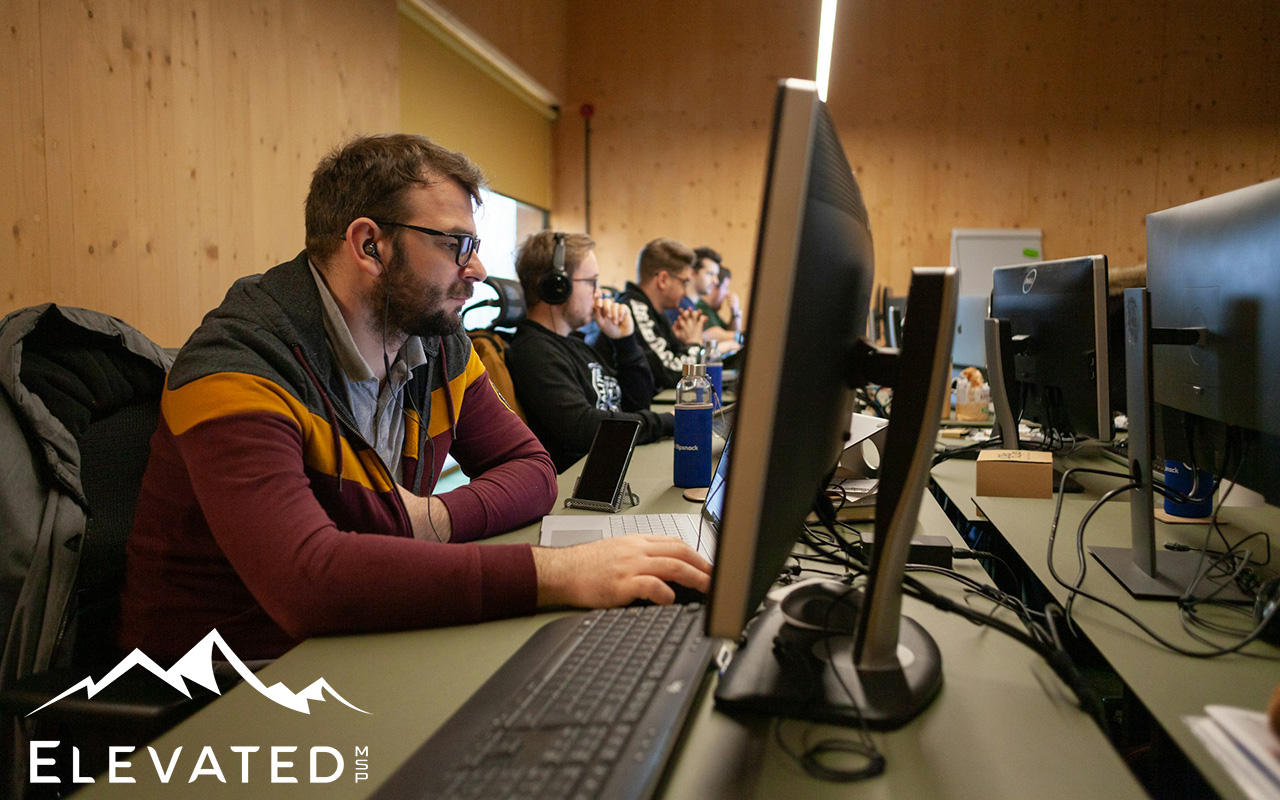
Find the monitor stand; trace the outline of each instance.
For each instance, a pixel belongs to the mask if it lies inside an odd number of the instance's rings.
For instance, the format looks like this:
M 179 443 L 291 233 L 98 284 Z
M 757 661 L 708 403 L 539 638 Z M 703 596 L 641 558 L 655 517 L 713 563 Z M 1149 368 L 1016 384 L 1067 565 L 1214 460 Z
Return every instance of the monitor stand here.
M 872 670 L 855 666 L 853 631 L 862 597 L 861 591 L 835 581 L 809 581 L 786 588 L 808 593 L 809 628 L 792 625 L 783 605 L 798 597 L 794 592 L 781 602 L 771 599 L 746 631 L 745 640 L 721 678 L 716 694 L 717 708 L 729 712 L 767 715 L 854 726 L 864 723 L 870 728 L 884 730 L 899 728 L 920 714 L 936 696 L 942 685 L 941 655 L 934 640 L 917 622 L 905 616 L 900 618 L 898 646 L 899 669 Z
M 1154 569 L 1149 573 L 1140 568 L 1135 558 L 1135 550 L 1130 548 L 1090 546 L 1090 552 L 1125 589 L 1137 599 L 1178 600 L 1186 594 L 1186 588 L 1194 582 L 1198 574 L 1212 563 L 1211 557 L 1202 558 L 1198 551 L 1181 552 L 1159 551 L 1154 553 Z M 1213 580 L 1203 580 L 1198 583 L 1194 596 L 1202 599 L 1212 595 L 1213 599 L 1228 602 L 1253 603 L 1254 599 L 1246 594 L 1233 582 L 1224 585 Z
M 1156 547 L 1152 463 L 1152 451 L 1154 436 L 1151 358 L 1153 345 L 1184 345 L 1196 343 L 1204 333 L 1201 329 L 1156 329 L 1152 327 L 1149 295 L 1144 287 L 1124 291 L 1126 350 L 1127 409 L 1129 417 L 1128 455 L 1132 479 L 1139 485 L 1130 494 L 1131 548 L 1090 546 L 1090 552 L 1130 594 L 1139 599 L 1179 600 L 1210 560 L 1196 551 L 1184 552 L 1158 551 Z M 1233 582 L 1225 584 L 1203 579 L 1196 587 L 1196 598 L 1213 594 L 1216 599 L 1234 602 L 1253 602 Z

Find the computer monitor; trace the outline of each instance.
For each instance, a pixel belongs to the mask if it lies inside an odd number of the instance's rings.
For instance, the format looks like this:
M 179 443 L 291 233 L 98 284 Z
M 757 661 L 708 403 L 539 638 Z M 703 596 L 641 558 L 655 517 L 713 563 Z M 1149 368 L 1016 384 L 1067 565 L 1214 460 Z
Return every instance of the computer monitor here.
M 989 317 L 1008 321 L 1013 340 L 1014 363 L 1013 378 L 1017 397 L 1007 398 L 1014 408 L 1021 409 L 1022 418 L 1039 423 L 1050 437 L 1088 437 L 1108 442 L 1114 435 L 1111 378 L 1108 343 L 1107 260 L 1103 254 L 994 268 Z M 995 392 L 994 402 L 1003 403 L 1002 393 Z M 1005 447 L 1015 450 L 1018 443 L 1010 440 Z
M 1280 385 L 1280 243 L 1280 183 L 1278 179 L 1148 215 L 1147 222 L 1147 288 L 1150 295 L 1152 326 L 1170 328 L 1205 327 L 1208 333 L 1203 345 L 1159 348 L 1153 352 L 1154 402 L 1198 416 L 1247 429 L 1280 435 L 1280 405 L 1275 394 Z
M 1163 455 L 1190 462 L 1194 453 L 1198 468 L 1218 473 L 1230 438 L 1238 461 L 1227 467 L 1227 477 L 1262 493 L 1270 504 L 1280 502 L 1280 403 L 1275 402 L 1280 380 L 1280 234 L 1280 179 L 1270 181 L 1150 214 L 1147 218 L 1147 287 L 1125 292 L 1130 398 L 1130 467 L 1143 486 L 1131 499 L 1132 548 L 1091 548 L 1094 554 L 1135 597 L 1175 599 L 1182 596 L 1202 565 L 1198 553 L 1157 552 L 1154 541 L 1151 463 L 1154 417 L 1161 418 Z M 1211 581 L 1202 581 L 1197 595 L 1217 590 Z M 1228 584 L 1220 595 L 1245 599 Z
M 719 685 L 716 704 L 722 708 L 842 722 L 862 720 L 879 727 L 897 727 L 921 711 L 937 693 L 943 679 L 936 645 L 918 624 L 900 616 L 903 571 L 929 469 L 946 386 L 958 281 L 953 268 L 915 271 L 908 302 L 911 309 L 900 354 L 878 350 L 863 338 L 872 288 L 873 250 L 866 207 L 827 110 L 810 81 L 786 80 L 779 86 L 756 253 L 750 315 L 752 341 L 742 368 L 733 451 L 728 459 L 725 503 L 708 607 L 708 633 L 733 640 L 752 626 Z M 757 612 L 800 536 L 805 519 L 840 456 L 849 425 L 854 387 L 871 381 L 895 386 L 892 417 L 881 467 L 870 578 L 861 595 L 855 623 L 831 644 L 844 657 L 826 664 L 792 663 L 770 644 L 781 629 L 779 614 Z

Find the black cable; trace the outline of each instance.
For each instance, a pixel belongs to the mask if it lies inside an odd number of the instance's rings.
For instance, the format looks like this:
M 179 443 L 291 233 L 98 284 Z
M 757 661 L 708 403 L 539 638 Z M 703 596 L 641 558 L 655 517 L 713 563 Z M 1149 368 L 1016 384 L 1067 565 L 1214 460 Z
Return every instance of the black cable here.
M 996 618 L 984 616 L 941 595 L 909 575 L 904 575 L 904 588 L 913 596 L 938 608 L 1002 632 L 1031 649 L 1043 658 L 1054 672 L 1075 694 L 1082 710 L 1089 714 L 1109 734 L 1109 726 L 1099 700 L 1074 665 L 1066 652 L 1047 645 L 1038 639 Z
M 832 628 L 831 619 L 837 604 L 847 605 L 857 612 L 857 605 L 849 599 L 857 589 L 848 585 L 843 593 L 835 597 L 826 609 L 823 620 L 823 641 L 828 664 L 847 697 L 859 723 L 860 742 L 836 737 L 825 739 L 806 753 L 807 758 L 813 761 L 816 772 L 810 770 L 810 774 L 823 775 L 825 779 L 840 782 L 853 782 L 882 774 L 886 766 L 886 760 L 879 752 L 872 738 L 856 697 L 835 665 L 835 660 L 830 640 L 841 633 Z M 817 757 L 829 752 L 856 753 L 868 759 L 868 763 L 861 768 L 848 770 L 828 767 L 821 764 Z M 850 653 L 850 668 L 856 672 L 857 667 L 851 646 Z
M 966 587 L 967 596 L 977 596 L 992 602 L 994 606 L 988 617 L 992 616 L 1001 608 L 1008 610 L 1016 615 L 1028 630 L 1030 634 L 1047 643 L 1058 645 L 1058 639 L 1052 630 L 1043 627 L 1035 621 L 1034 616 L 1047 616 L 1043 613 L 1031 611 L 1023 601 L 993 586 L 979 582 L 962 573 L 952 570 L 928 565 L 908 564 L 905 570 L 909 572 L 926 572 L 940 575 L 953 579 Z
M 1083 551 L 1083 537 L 1085 528 L 1092 517 L 1105 503 L 1126 492 L 1138 488 L 1138 484 L 1130 482 L 1106 493 L 1093 504 L 1083 517 L 1077 532 L 1077 555 L 1080 565 L 1080 572 L 1076 584 L 1069 584 L 1059 575 L 1053 561 L 1053 551 L 1062 505 L 1063 493 L 1059 493 L 1056 503 L 1050 531 L 1047 552 L 1048 570 L 1055 581 L 1069 591 L 1067 607 L 1068 623 L 1070 624 L 1070 609 L 1076 597 L 1082 597 L 1093 601 L 1113 611 L 1128 620 L 1159 645 L 1179 654 L 1195 658 L 1212 658 L 1238 651 L 1260 637 L 1266 623 L 1261 623 L 1245 638 L 1229 647 L 1203 651 L 1190 650 L 1168 641 L 1131 614 L 1118 606 L 1080 588 L 1084 578 L 1085 566 Z M 1072 473 L 1093 471 L 1073 468 L 1064 473 L 1064 479 Z
M 390 284 L 388 283 L 384 298 L 384 314 L 382 320 L 382 354 L 384 365 L 384 379 L 387 391 L 391 391 L 391 363 L 387 354 L 387 326 L 389 314 Z M 437 529 L 431 511 L 431 497 L 434 491 L 435 477 L 435 443 L 428 430 L 427 440 L 431 442 L 432 452 L 430 466 L 431 470 L 427 496 L 427 516 L 433 535 L 438 543 L 444 542 Z M 425 426 L 427 422 L 417 405 L 412 392 L 407 385 L 403 385 L 400 390 L 403 397 L 417 416 L 419 426 Z M 387 464 L 394 490 L 395 484 L 394 475 Z M 383 262 L 374 252 L 374 258 L 381 267 Z M 422 458 L 424 454 L 419 452 L 417 457 Z M 441 345 L 443 358 L 443 341 Z M 401 357 L 398 352 L 397 359 Z
M 845 693 L 858 723 L 858 739 L 832 735 L 814 744 L 809 743 L 807 730 L 799 753 L 786 744 L 781 732 L 782 718 L 775 720 L 774 727 L 776 741 L 781 749 L 800 764 L 807 774 L 824 781 L 847 783 L 871 778 L 883 773 L 887 764 L 872 738 L 856 697 L 837 667 L 831 644 L 832 639 L 846 634 L 831 627 L 831 616 L 838 605 L 857 606 L 849 599 L 857 589 L 848 584 L 841 594 L 830 597 L 824 613 L 821 633 L 828 667 Z M 794 664 L 793 671 L 803 673 L 814 694 L 820 694 L 823 681 L 821 664 L 815 673 L 813 655 L 793 649 L 780 638 L 774 644 L 775 655 Z M 855 755 L 866 759 L 865 764 L 855 768 L 842 768 L 831 766 L 824 762 L 824 757 L 832 754 Z M 850 667 L 857 673 L 850 650 Z
M 1247 447 L 1241 447 L 1230 480 L 1231 484 L 1215 506 L 1201 549 L 1196 579 L 1187 589 L 1179 603 L 1181 610 L 1180 618 L 1184 631 L 1197 640 L 1211 645 L 1193 631 L 1192 626 L 1198 625 L 1217 632 L 1224 632 L 1199 614 L 1198 607 L 1203 604 L 1223 605 L 1214 599 L 1231 584 L 1224 580 L 1219 582 L 1217 587 L 1205 597 L 1195 598 L 1195 591 L 1200 579 L 1212 569 L 1230 562 L 1235 566 L 1226 574 L 1232 581 L 1243 589 L 1243 578 L 1252 556 L 1252 550 L 1243 547 L 1254 536 L 1262 536 L 1266 546 L 1268 563 L 1270 559 L 1270 543 L 1267 537 L 1259 532 L 1247 536 L 1232 545 L 1227 539 L 1218 522 L 1219 512 L 1234 489 L 1240 471 L 1248 456 Z M 1224 477 L 1231 462 L 1231 457 L 1238 444 L 1239 430 L 1229 425 L 1227 442 L 1219 475 Z M 1210 567 L 1200 571 L 1204 566 L 1210 540 L 1215 530 L 1227 550 L 1210 560 Z M 1241 632 L 1231 632 L 1237 636 L 1247 635 Z M 1220 483 L 1220 478 L 1215 480 L 1215 489 Z
M 936 466 L 948 460 L 960 457 L 987 449 L 996 449 L 1002 446 L 1002 441 L 999 435 L 993 434 L 991 438 L 984 441 L 945 450 L 935 454 L 931 466 Z
M 956 603 L 932 590 L 913 577 L 904 573 L 903 582 L 905 592 L 944 611 L 956 614 L 976 624 L 985 625 L 1003 633 L 1030 648 L 1044 659 L 1054 671 L 1074 693 L 1079 701 L 1081 709 L 1090 714 L 1104 730 L 1109 729 L 1099 701 L 1080 675 L 1065 650 L 1045 642 L 1033 634 L 1023 632 L 991 615 L 985 615 Z M 964 583 L 978 586 L 981 594 L 994 593 L 1001 594 L 998 589 L 981 584 L 962 574 L 925 565 L 911 565 L 924 568 L 920 571 L 940 572 Z M 850 569 L 866 570 L 864 565 L 850 563 Z M 1051 642 L 1059 641 L 1056 630 L 1051 633 Z M 832 530 L 831 534 L 836 540 L 840 538 Z
M 1022 583 L 1018 575 L 1008 563 L 997 555 L 989 551 L 969 550 L 962 548 L 953 548 L 953 559 L 973 559 L 977 560 L 990 559 L 1002 565 L 1011 577 L 1020 594 L 1023 590 Z M 994 570 L 989 570 L 990 574 L 994 580 Z
M 797 752 L 789 746 L 782 735 L 782 725 L 785 720 L 779 717 L 774 720 L 775 739 L 781 750 L 798 763 L 811 776 L 820 780 L 845 783 L 866 779 L 881 774 L 887 766 L 887 761 L 873 746 L 869 752 L 862 743 L 846 739 L 831 737 L 812 745 L 808 741 L 808 730 L 802 742 L 803 751 Z M 856 770 L 842 770 L 829 767 L 821 761 L 822 757 L 832 753 L 861 755 L 869 760 L 867 766 Z
M 1255 560 L 1251 550 L 1248 557 L 1255 566 L 1267 566 L 1271 559 L 1271 546 L 1270 539 L 1267 533 L 1263 531 L 1255 531 L 1237 542 L 1230 550 L 1239 550 L 1247 541 L 1260 536 L 1264 547 L 1265 558 L 1260 561 Z M 1167 541 L 1162 544 L 1164 549 L 1176 552 L 1190 552 L 1195 548 L 1178 542 Z M 1205 550 L 1209 554 L 1219 556 L 1227 555 L 1231 551 Z

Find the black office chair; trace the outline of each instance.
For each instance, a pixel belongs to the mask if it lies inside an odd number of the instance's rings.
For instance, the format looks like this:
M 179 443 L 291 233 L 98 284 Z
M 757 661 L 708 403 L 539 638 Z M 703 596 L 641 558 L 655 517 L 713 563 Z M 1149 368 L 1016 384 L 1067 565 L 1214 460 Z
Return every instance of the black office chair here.
M 108 745 L 143 745 L 217 695 L 196 691 L 190 700 L 144 670 L 134 669 L 92 699 L 78 691 L 34 715 L 30 714 L 88 676 L 101 679 L 124 655 L 115 644 L 127 540 L 159 413 L 159 399 L 170 357 L 134 329 L 104 314 L 47 305 L 12 313 L 0 325 L 0 360 L 19 364 L 16 382 L 7 371 L 0 384 L 0 439 L 13 446 L 5 458 L 16 472 L 1 490 L 29 493 L 0 498 L 0 524 L 6 537 L 23 538 L 36 512 L 43 537 L 33 542 L 31 559 L 18 587 L 13 586 L 14 574 L 0 590 L 0 623 L 8 626 L 0 675 L 0 708 L 4 715 L 2 762 L 13 768 L 3 784 L 11 798 L 44 796 L 45 786 L 26 786 L 30 740 L 60 740 L 55 768 L 44 768 L 70 786 L 70 746 L 79 747 L 81 774 L 91 775 L 105 767 Z
M 490 276 L 485 281 L 497 294 L 496 298 L 475 303 L 462 311 L 464 321 L 467 312 L 480 308 L 498 308 L 498 313 L 489 327 L 467 331 L 478 356 L 484 364 L 494 387 L 510 408 L 523 420 L 527 420 L 515 396 L 514 386 L 505 362 L 506 349 L 513 337 L 515 327 L 526 318 L 527 308 L 522 289 L 518 281 Z
M 463 310 L 462 315 L 465 323 L 465 315 L 474 310 L 484 308 L 498 308 L 498 314 L 489 325 L 489 329 L 500 331 L 509 341 L 511 331 L 527 316 L 527 306 L 521 285 L 518 281 L 489 275 L 484 282 L 497 294 L 496 298 L 474 303 Z

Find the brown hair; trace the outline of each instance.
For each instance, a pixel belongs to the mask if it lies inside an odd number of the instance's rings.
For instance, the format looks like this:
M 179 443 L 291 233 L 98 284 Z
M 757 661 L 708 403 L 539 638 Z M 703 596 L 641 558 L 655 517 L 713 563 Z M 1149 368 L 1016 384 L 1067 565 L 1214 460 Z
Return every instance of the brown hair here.
M 440 180 L 452 179 L 461 185 L 478 205 L 482 202 L 478 191 L 486 184 L 481 169 L 465 155 L 442 147 L 424 136 L 412 134 L 389 134 L 356 138 L 337 148 L 319 162 L 313 174 L 305 206 L 306 249 L 311 259 L 322 268 L 337 249 L 350 223 L 362 216 L 403 222 L 408 213 L 407 193 L 414 185 L 429 185 Z M 391 235 L 397 235 L 400 229 L 392 229 Z
M 517 254 L 515 267 L 525 298 L 527 308 L 532 308 L 541 302 L 538 289 L 539 282 L 553 270 L 555 232 L 547 230 L 529 236 L 521 246 Z M 588 234 L 578 233 L 564 234 L 565 242 L 564 268 L 567 275 L 572 279 L 576 270 L 588 253 L 596 247 L 595 241 Z
M 686 268 L 694 266 L 695 256 L 694 251 L 676 240 L 665 238 L 660 238 L 647 243 L 640 253 L 637 260 L 637 272 L 639 284 L 643 285 L 655 278 L 661 271 L 677 276 Z

